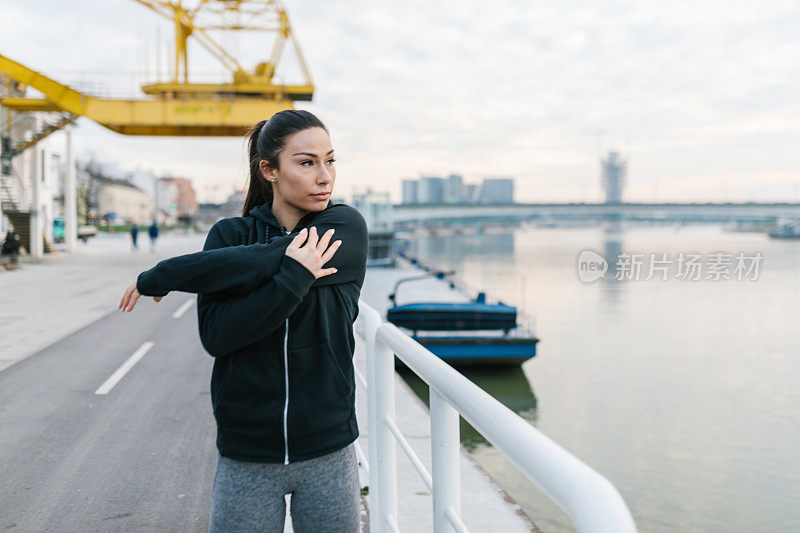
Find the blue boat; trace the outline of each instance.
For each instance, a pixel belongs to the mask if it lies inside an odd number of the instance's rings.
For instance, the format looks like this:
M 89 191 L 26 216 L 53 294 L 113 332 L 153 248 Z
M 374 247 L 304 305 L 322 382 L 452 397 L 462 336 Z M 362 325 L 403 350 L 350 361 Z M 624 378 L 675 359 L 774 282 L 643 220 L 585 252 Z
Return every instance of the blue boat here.
M 525 327 L 517 323 L 517 308 L 501 303 L 487 304 L 485 293 L 479 293 L 476 299 L 470 302 L 418 302 L 396 305 L 397 288 L 403 283 L 429 277 L 426 275 L 400 279 L 389 297 L 394 304 L 387 312 L 387 320 L 399 327 L 408 330 L 413 338 L 451 366 L 499 366 L 518 365 L 535 356 L 538 339 Z M 436 277 L 444 278 L 447 274 L 439 272 Z
M 793 239 L 795 240 L 800 239 L 800 226 L 796 223 L 782 223 L 769 230 L 768 234 L 770 238 L 777 239 Z

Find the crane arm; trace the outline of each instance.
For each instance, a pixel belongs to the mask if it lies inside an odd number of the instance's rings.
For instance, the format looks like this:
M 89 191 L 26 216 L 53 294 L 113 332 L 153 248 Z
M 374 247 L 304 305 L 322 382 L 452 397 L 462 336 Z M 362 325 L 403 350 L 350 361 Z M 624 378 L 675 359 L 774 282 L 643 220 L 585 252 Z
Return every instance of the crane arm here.
M 91 98 L 84 94 L 54 80 L 15 61 L 0 54 L 0 71 L 5 73 L 12 78 L 41 92 L 47 100 L 56 104 L 61 109 L 75 115 L 85 115 L 88 102 Z
M 163 17 L 182 26 L 186 30 L 185 35 L 195 34 L 199 43 L 218 59 L 228 69 L 233 73 L 239 72 L 244 70 L 237 60 L 212 39 L 203 28 L 196 25 L 193 19 L 208 0 L 204 0 L 188 13 L 179 5 L 170 4 L 164 1 L 146 0 L 134 0 L 142 5 L 154 11 Z
M 306 78 L 307 84 L 313 85 L 313 82 L 308 65 L 303 54 L 299 43 L 293 31 L 289 30 L 289 36 L 292 41 L 297 57 L 299 63 L 304 73 Z
M 221 15 L 222 11 L 215 11 L 212 0 L 202 0 L 191 8 L 184 8 L 180 2 L 172 2 L 165 0 L 135 0 L 135 1 L 176 24 L 178 44 L 176 49 L 186 51 L 186 38 L 190 35 L 194 35 L 198 42 L 224 65 L 235 77 L 246 72 L 242 65 L 216 41 L 209 35 L 208 30 L 258 30 L 277 31 L 278 35 L 273 47 L 269 64 L 273 66 L 270 72 L 276 68 L 282 54 L 287 39 L 291 39 L 308 84 L 312 83 L 310 73 L 297 40 L 290 26 L 287 13 L 281 2 L 277 0 L 266 2 L 267 7 L 275 10 L 278 17 L 277 24 L 259 25 L 253 23 L 262 11 L 245 12 L 250 16 L 250 20 L 238 20 L 230 24 L 198 24 L 194 21 L 204 12 L 213 12 Z M 178 68 L 176 59 L 176 77 Z M 184 70 L 188 67 L 184 63 Z M 242 6 L 237 5 L 237 10 Z
M 169 9 L 164 3 L 147 0 L 134 0 L 137 2 L 154 11 L 168 20 L 173 21 L 174 19 L 174 11 Z
M 201 0 L 189 14 L 190 18 L 194 18 L 201 9 L 207 4 L 209 0 Z
M 195 27 L 194 29 L 194 33 L 201 45 L 220 60 L 224 66 L 234 73 L 239 72 L 244 70 L 235 58 L 226 51 L 215 41 L 209 36 L 203 28 Z

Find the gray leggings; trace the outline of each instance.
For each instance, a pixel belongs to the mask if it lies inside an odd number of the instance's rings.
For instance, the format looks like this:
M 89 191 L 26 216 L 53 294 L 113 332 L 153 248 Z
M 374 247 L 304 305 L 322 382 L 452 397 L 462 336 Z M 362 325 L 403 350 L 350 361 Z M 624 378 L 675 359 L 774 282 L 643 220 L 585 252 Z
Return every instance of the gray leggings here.
M 360 526 L 360 491 L 357 459 L 353 442 L 343 448 L 323 456 L 286 465 L 282 463 L 260 463 L 240 461 L 218 455 L 218 460 L 213 485 L 209 529 L 210 533 L 249 532 L 280 533 L 284 531 L 286 508 L 284 495 L 290 494 L 292 528 L 297 533 L 313 532 L 358 533 Z

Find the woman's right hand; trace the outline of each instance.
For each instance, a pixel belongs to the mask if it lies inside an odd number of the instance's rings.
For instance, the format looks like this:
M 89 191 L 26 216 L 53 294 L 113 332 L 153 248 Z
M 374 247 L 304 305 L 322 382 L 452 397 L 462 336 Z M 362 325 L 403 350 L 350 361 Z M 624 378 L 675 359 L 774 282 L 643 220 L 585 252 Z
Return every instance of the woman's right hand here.
M 118 307 L 120 309 L 124 312 L 131 312 L 141 295 L 138 290 L 136 281 L 134 281 L 125 291 Z M 155 302 L 160 302 L 163 297 L 153 297 Z
M 322 268 L 336 252 L 341 244 L 341 239 L 329 244 L 335 230 L 330 229 L 320 238 L 315 227 L 309 229 L 303 228 L 286 249 L 285 254 L 300 263 L 317 278 L 337 273 L 337 268 Z

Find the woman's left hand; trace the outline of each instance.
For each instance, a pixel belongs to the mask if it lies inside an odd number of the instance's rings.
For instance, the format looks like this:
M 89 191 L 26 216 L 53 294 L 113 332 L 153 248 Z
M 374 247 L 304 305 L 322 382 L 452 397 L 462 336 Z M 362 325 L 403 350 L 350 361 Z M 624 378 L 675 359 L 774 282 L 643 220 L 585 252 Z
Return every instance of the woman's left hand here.
M 125 291 L 118 307 L 120 309 L 124 312 L 126 311 L 130 312 L 134 307 L 136 302 L 141 295 L 137 288 L 136 282 L 133 282 Z M 153 297 L 155 302 L 159 302 L 163 297 Z

